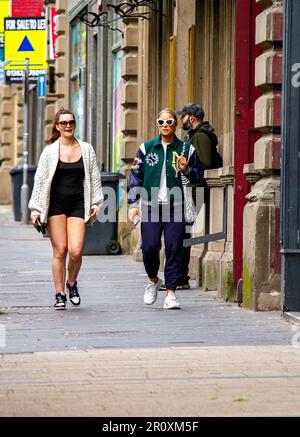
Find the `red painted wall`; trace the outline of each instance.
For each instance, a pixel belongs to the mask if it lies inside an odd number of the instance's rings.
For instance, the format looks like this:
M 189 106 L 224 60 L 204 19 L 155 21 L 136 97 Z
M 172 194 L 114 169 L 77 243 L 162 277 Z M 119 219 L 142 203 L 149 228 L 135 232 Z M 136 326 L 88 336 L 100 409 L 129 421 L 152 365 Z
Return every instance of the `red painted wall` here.
M 234 265 L 234 281 L 236 284 L 242 276 L 243 262 L 243 209 L 247 202 L 245 197 L 250 190 L 250 186 L 247 181 L 243 171 L 244 164 L 253 162 L 254 158 L 254 145 L 261 135 L 261 134 L 254 129 L 254 103 L 261 93 L 255 86 L 255 58 L 261 54 L 261 50 L 255 46 L 255 18 L 262 11 L 262 7 L 257 5 L 255 0 L 237 0 L 236 5 L 236 102 L 235 113 L 236 111 L 235 124 L 234 169 L 235 175 L 234 198 L 234 228 L 233 243 Z

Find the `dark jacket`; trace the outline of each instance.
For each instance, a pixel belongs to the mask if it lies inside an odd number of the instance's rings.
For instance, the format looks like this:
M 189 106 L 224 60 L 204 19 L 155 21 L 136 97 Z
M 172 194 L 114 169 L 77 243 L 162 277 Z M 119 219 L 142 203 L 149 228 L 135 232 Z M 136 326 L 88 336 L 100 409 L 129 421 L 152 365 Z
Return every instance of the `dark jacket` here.
M 203 122 L 202 124 L 197 126 L 195 129 L 191 129 L 186 135 L 185 140 L 191 143 L 195 148 L 197 152 L 198 156 L 200 160 L 203 165 L 204 169 L 216 168 L 216 155 L 217 151 L 216 147 L 218 143 L 218 139 L 214 132 L 214 128 L 207 122 Z

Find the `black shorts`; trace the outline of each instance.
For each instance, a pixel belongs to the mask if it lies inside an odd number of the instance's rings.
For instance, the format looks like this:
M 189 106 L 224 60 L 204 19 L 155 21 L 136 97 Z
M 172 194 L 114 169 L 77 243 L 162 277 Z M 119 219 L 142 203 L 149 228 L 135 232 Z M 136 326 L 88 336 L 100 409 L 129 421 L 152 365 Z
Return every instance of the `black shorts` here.
M 56 193 L 52 195 L 51 194 L 48 215 L 48 217 L 56 215 L 60 215 L 62 214 L 68 217 L 78 217 L 84 219 L 84 198 L 83 194 L 70 194 Z

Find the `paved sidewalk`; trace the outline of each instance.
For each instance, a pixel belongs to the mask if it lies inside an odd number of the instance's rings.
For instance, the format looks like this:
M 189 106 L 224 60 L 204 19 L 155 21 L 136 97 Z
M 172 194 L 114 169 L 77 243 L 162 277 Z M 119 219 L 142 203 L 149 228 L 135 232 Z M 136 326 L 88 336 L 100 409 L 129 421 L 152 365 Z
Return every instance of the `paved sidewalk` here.
M 79 279 L 82 302 L 81 308 L 74 308 L 69 303 L 67 311 L 56 311 L 52 309 L 54 298 L 51 269 L 51 248 L 49 239 L 41 236 L 30 226 L 25 226 L 13 221 L 10 210 L 6 207 L 0 207 L 0 322 L 6 327 L 6 347 L 1 349 L 1 353 L 9 353 L 97 348 L 158 347 L 195 345 L 203 346 L 250 345 L 289 345 L 291 341 L 291 326 L 281 317 L 280 312 L 256 313 L 240 308 L 236 304 L 219 301 L 216 297 L 216 292 L 204 292 L 199 289 L 178 291 L 177 295 L 182 305 L 182 311 L 168 311 L 162 309 L 164 294 L 160 294 L 157 302 L 152 306 L 145 306 L 143 302 L 144 285 L 146 277 L 142 263 L 135 263 L 130 256 L 85 256 Z
M 0 212 L 0 415 L 100 415 L 104 416 L 137 415 L 163 416 L 196 415 L 299 415 L 300 381 L 298 328 L 284 320 L 279 312 L 256 313 L 240 308 L 237 304 L 221 302 L 216 297 L 216 292 L 205 292 L 200 289 L 179 291 L 178 296 L 182 306 L 182 311 L 167 311 L 162 309 L 163 297 L 161 293 L 156 304 L 148 307 L 143 304 L 143 289 L 146 278 L 142 264 L 133 262 L 131 256 L 85 256 L 79 279 L 82 301 L 81 308 L 68 307 L 67 311 L 54 311 L 52 307 L 54 298 L 51 270 L 51 248 L 49 239 L 41 236 L 32 227 L 13 222 L 10 208 L 1 206 Z M 80 404 L 80 411 L 74 408 L 74 404 Z
M 124 416 L 128 417 L 141 416 L 159 417 L 210 416 L 300 416 L 300 371 L 299 367 L 300 349 L 279 346 L 249 347 L 221 347 L 185 347 L 146 349 L 108 349 L 88 351 L 54 352 L 3 356 L 0 360 L 0 416 Z

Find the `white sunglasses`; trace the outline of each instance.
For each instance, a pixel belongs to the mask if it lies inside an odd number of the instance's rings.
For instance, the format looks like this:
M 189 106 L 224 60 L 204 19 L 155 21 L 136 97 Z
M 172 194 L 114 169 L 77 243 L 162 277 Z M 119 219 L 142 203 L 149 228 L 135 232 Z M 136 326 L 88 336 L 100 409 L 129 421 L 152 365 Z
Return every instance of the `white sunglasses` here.
M 175 119 L 157 119 L 157 123 L 159 126 L 168 125 L 166 126 L 171 126 L 176 123 Z

